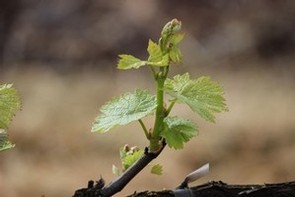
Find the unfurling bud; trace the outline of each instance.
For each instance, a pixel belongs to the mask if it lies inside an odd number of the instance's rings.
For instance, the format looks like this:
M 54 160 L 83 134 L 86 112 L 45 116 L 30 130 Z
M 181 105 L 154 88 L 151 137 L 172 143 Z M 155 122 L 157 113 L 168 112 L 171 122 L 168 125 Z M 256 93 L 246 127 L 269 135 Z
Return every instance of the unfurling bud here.
M 181 29 L 181 21 L 177 20 L 178 19 L 174 19 L 172 20 L 166 24 L 162 30 L 161 35 L 161 37 L 167 37 L 171 35 L 171 34 L 175 34 L 177 32 Z

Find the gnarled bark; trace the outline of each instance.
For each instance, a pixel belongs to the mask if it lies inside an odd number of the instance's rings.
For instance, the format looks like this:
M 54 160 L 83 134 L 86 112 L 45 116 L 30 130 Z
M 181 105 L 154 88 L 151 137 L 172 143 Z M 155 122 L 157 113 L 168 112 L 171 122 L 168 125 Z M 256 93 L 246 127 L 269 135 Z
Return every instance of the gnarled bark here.
M 178 190 L 167 190 L 155 192 L 151 191 L 142 192 L 133 194 L 127 197 L 165 197 L 163 196 L 170 197 L 229 197 L 295 197 L 295 181 L 291 182 L 280 183 L 274 184 L 252 185 L 229 185 L 220 181 L 218 182 L 211 182 L 201 185 L 189 188 L 186 188 Z

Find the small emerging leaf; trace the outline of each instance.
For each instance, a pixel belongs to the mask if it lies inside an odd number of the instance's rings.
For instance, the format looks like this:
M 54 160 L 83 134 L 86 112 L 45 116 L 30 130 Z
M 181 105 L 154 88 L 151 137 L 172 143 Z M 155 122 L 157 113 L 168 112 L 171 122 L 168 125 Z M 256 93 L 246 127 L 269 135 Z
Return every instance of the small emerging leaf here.
M 180 63 L 182 59 L 183 56 L 181 52 L 178 47 L 174 46 L 170 49 L 169 54 L 169 56 L 173 63 Z
M 126 170 L 131 166 L 138 160 L 139 160 L 144 153 L 144 151 L 143 150 L 139 150 L 137 151 L 130 153 L 132 154 L 128 154 L 123 158 L 122 159 L 123 172 L 124 171 Z
M 192 121 L 183 119 L 178 117 L 166 117 L 164 120 L 165 126 L 164 133 L 163 131 L 162 135 L 165 139 L 167 143 L 170 148 L 178 149 L 182 149 L 184 144 L 184 143 L 188 142 L 191 138 L 197 135 L 197 131 L 198 129 L 197 127 Z
M 16 111 L 20 109 L 20 99 L 15 88 L 12 88 L 12 84 L 6 84 L 0 86 L 0 128 L 4 129 L 8 128 L 8 124 L 10 123 L 12 117 L 15 115 Z
M 160 46 L 152 41 L 153 40 L 149 40 L 148 50 L 149 56 L 147 64 L 153 66 L 160 66 L 158 67 L 167 66 L 169 63 L 169 55 L 167 54 L 164 55 L 161 50 Z
M 122 165 L 122 170 L 120 170 L 117 166 L 113 165 L 112 168 L 113 175 L 114 174 L 118 176 L 120 175 L 130 167 L 137 161 L 139 160 L 144 153 L 144 151 L 135 146 L 130 148 L 127 144 L 125 146 L 120 149 L 120 157 Z
M 1 151 L 12 148 L 16 145 L 12 144 L 11 143 L 8 139 L 8 136 L 5 130 L 1 129 L 0 130 L 0 151 Z
M 100 110 L 102 114 L 98 116 L 92 126 L 92 132 L 99 132 L 103 133 L 118 125 L 125 125 L 133 121 L 139 120 L 155 111 L 157 105 L 156 102 L 156 97 L 152 95 L 146 90 L 137 90 L 133 93 L 126 93 L 119 97 L 114 98 L 106 104 L 102 106 Z
M 15 115 L 16 111 L 20 109 L 20 99 L 17 93 L 16 89 L 12 88 L 12 84 L 5 84 L 0 86 L 0 151 L 1 151 L 12 148 L 15 146 L 8 139 L 8 135 L 6 131 L 3 129 L 7 129 L 12 117 Z
M 154 165 L 151 169 L 151 173 L 154 174 L 158 175 L 162 175 L 163 171 L 163 169 L 162 165 L 158 164 Z
M 158 62 L 162 60 L 162 55 L 163 57 L 162 52 L 160 46 L 151 40 L 149 40 L 148 48 L 147 50 L 149 54 L 149 56 L 148 61 L 151 62 Z
M 165 54 L 162 59 L 161 61 L 157 62 L 152 62 L 148 61 L 147 64 L 147 65 L 152 66 L 164 67 L 169 65 L 169 54 Z
M 174 34 L 169 38 L 169 42 L 174 45 L 176 45 L 181 41 L 182 41 L 184 37 L 184 33 L 176 33 L 178 34 Z
M 172 79 L 167 79 L 165 86 L 166 92 L 171 96 L 177 99 L 178 102 L 185 103 L 195 112 L 199 114 L 203 118 L 208 121 L 213 122 L 215 121 L 214 113 L 220 112 L 228 110 L 225 103 L 223 87 L 218 84 L 210 79 L 210 77 L 201 77 L 195 80 L 191 80 L 188 73 L 182 75 L 177 75 Z
M 8 139 L 8 136 L 6 132 L 5 131 L 5 130 L 0 129 L 0 151 L 2 151 L 8 149 L 13 148 L 15 145 L 11 143 Z
M 142 66 L 146 65 L 146 61 L 143 61 L 131 55 L 121 54 L 123 55 L 119 55 L 120 59 L 117 66 L 118 69 L 126 70 L 129 69 L 134 68 L 136 69 Z

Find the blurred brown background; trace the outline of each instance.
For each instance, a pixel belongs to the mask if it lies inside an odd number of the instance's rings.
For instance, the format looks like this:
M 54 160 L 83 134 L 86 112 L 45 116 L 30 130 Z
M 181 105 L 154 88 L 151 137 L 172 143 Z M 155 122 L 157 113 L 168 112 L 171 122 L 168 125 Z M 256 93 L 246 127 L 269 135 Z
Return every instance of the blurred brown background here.
M 211 165 L 211 173 L 194 184 L 198 184 L 211 180 L 221 180 L 228 183 L 265 183 L 295 180 L 295 103 L 295 1 L 263 0 L 254 1 L 240 0 L 203 0 L 189 1 L 165 0 L 159 1 L 151 0 L 97 1 L 69 0 L 65 1 L 51 0 L 2 0 L 0 4 L 0 83 L 14 83 L 22 99 L 22 111 L 18 112 L 9 129 L 10 137 L 16 148 L 0 153 L 0 196 L 7 197 L 30 196 L 71 196 L 77 188 L 84 187 L 89 179 L 98 179 L 101 174 L 108 182 L 115 177 L 111 171 L 112 164 L 120 165 L 118 149 L 126 143 L 143 147 L 147 145 L 140 127 L 137 123 L 114 129 L 110 132 L 102 135 L 90 132 L 91 124 L 98 114 L 100 106 L 112 97 L 137 88 L 153 88 L 153 82 L 148 71 L 144 69 L 136 71 L 116 71 L 117 54 L 128 53 L 145 59 L 148 38 L 157 39 L 164 24 L 173 18 L 177 18 L 183 22 L 183 31 L 187 34 L 181 46 L 185 58 L 182 65 L 174 67 L 172 73 L 190 71 L 192 76 L 209 75 L 225 87 L 227 101 L 230 111 L 217 116 L 216 124 L 210 124 L 199 118 L 184 106 L 177 106 L 173 112 L 194 120 L 198 123 L 200 130 L 199 136 L 188 143 L 183 150 L 177 151 L 166 149 L 157 161 L 164 165 L 164 176 L 150 175 L 148 169 L 137 176 L 118 197 L 129 194 L 136 190 L 158 190 L 164 188 L 173 188 L 178 185 L 186 174 L 208 161 Z

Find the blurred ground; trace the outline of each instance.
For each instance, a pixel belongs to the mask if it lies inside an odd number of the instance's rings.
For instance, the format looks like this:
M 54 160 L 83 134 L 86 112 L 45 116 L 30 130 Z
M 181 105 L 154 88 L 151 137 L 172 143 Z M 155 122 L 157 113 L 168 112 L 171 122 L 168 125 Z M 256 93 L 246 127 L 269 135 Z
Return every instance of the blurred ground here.
M 147 144 L 137 123 L 115 129 L 104 135 L 90 133 L 90 127 L 102 104 L 112 97 L 139 87 L 146 88 L 154 88 L 147 70 L 127 71 L 114 70 L 118 53 L 131 53 L 140 57 L 145 57 L 145 48 L 149 37 L 156 39 L 163 24 L 175 17 L 183 21 L 186 37 L 181 47 L 185 56 L 184 64 L 176 67 L 172 72 L 191 72 L 191 76 L 209 75 L 224 86 L 230 111 L 217 116 L 216 124 L 207 123 L 196 116 L 186 107 L 180 105 L 172 112 L 197 121 L 200 128 L 200 135 L 187 144 L 184 150 L 176 152 L 167 148 L 157 160 L 164 165 L 164 175 L 159 177 L 151 174 L 146 170 L 133 180 L 119 196 L 131 193 L 136 190 L 154 190 L 176 187 L 186 174 L 208 161 L 211 166 L 211 173 L 200 181 L 219 180 L 230 183 L 256 183 L 290 181 L 295 179 L 294 165 L 295 135 L 295 110 L 294 23 L 294 2 L 287 1 L 260 1 L 254 4 L 247 1 L 225 1 L 221 3 L 214 1 L 193 1 L 181 4 L 176 1 L 126 1 L 119 3 L 114 1 L 82 3 L 82 1 L 14 1 L 9 5 L 2 2 L 1 28 L 1 46 L 0 83 L 12 83 L 18 89 L 23 101 L 22 110 L 14 119 L 9 131 L 11 140 L 17 145 L 14 149 L 0 153 L 0 196 L 8 197 L 29 196 L 71 196 L 77 188 L 84 187 L 89 179 L 97 179 L 101 174 L 108 182 L 115 177 L 111 173 L 112 164 L 120 165 L 118 149 L 126 143 L 143 147 Z M 11 7 L 19 9 L 14 12 L 8 10 L 6 16 L 4 11 Z

